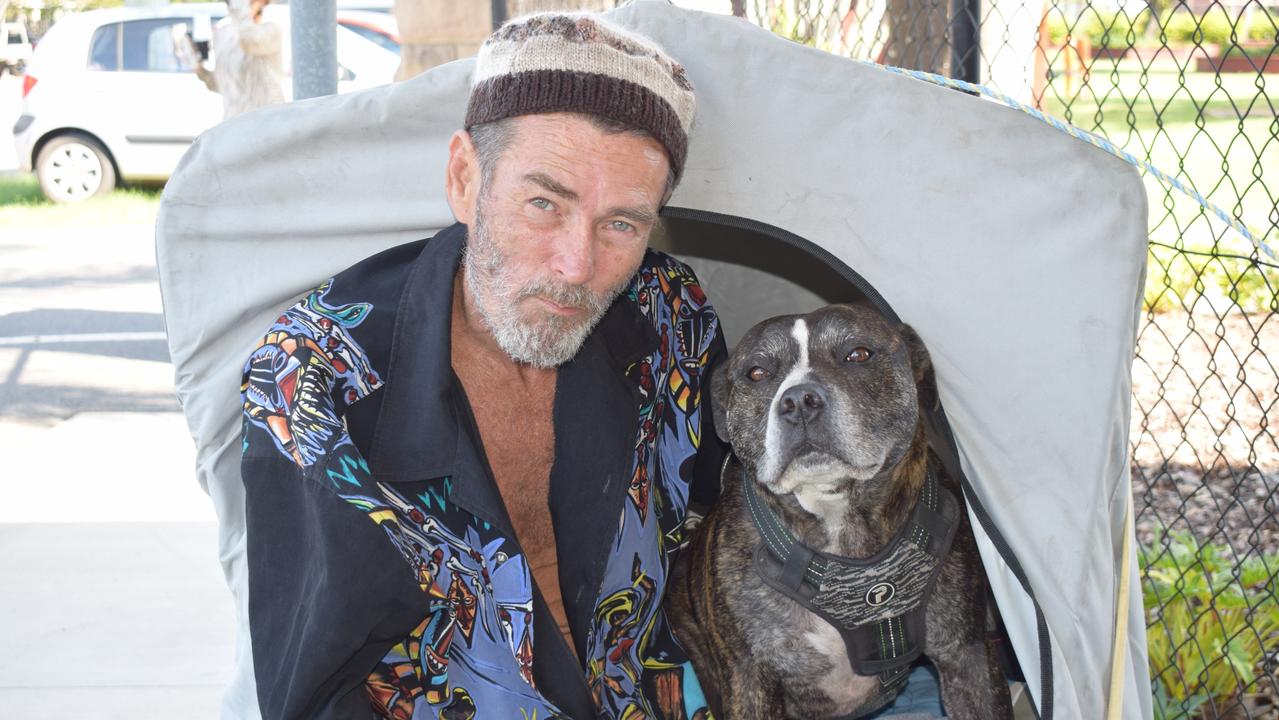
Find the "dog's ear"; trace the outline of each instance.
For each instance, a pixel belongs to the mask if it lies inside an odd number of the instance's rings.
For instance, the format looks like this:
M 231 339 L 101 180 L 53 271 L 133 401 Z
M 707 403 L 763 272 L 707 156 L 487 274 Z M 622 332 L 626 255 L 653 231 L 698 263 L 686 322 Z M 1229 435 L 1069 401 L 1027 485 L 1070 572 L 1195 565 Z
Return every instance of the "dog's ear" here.
M 726 360 L 714 368 L 711 372 L 708 385 L 709 391 L 709 397 L 703 398 L 703 402 L 709 401 L 712 410 L 711 417 L 717 437 L 726 444 L 730 443 L 727 431 L 727 413 L 726 409 L 730 393 L 730 384 L 729 373 Z
M 940 404 L 933 365 L 928 351 L 918 333 L 910 326 L 902 323 L 898 328 L 899 333 L 907 345 L 911 365 L 918 393 L 919 403 L 922 410 L 932 411 L 937 409 Z

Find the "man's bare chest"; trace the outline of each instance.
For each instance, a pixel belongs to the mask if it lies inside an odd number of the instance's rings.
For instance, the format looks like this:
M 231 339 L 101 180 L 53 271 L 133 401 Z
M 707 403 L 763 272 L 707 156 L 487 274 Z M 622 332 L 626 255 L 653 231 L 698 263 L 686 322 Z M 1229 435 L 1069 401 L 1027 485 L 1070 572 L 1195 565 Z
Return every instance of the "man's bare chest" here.
M 512 491 L 538 491 L 544 501 L 550 470 L 554 457 L 554 433 L 551 412 L 551 398 L 522 398 L 478 397 L 472 401 L 472 407 L 486 455 L 498 486 L 505 499 Z
M 456 370 L 463 384 L 479 433 L 484 453 L 521 545 L 527 548 L 536 548 L 553 539 L 548 502 L 550 470 L 554 460 L 554 434 L 552 414 L 555 386 L 553 373 L 543 382 L 523 384 L 514 387 L 474 372 L 464 366 Z

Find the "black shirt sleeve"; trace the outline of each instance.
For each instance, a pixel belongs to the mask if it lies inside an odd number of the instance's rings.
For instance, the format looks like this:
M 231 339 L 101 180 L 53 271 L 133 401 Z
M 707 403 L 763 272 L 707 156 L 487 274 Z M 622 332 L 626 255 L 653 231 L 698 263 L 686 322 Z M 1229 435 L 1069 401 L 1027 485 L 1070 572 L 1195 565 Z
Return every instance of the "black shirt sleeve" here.
M 419 621 L 425 610 L 413 600 L 423 597 L 381 527 L 316 479 L 305 477 L 301 468 L 281 457 L 244 457 L 242 471 L 246 494 L 247 551 L 249 571 L 249 616 L 255 676 L 263 718 L 374 718 L 364 685 L 370 671 Z

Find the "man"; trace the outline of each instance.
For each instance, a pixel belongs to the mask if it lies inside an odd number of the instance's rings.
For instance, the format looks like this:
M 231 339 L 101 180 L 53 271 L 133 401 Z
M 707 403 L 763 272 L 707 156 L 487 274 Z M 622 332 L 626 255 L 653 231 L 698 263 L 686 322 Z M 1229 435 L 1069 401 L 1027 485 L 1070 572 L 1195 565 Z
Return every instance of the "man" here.
M 224 120 L 257 108 L 284 102 L 283 32 L 278 23 L 262 21 L 263 10 L 271 0 L 250 0 L 247 10 L 241 1 L 229 3 L 229 14 L 215 25 L 211 46 L 215 66 L 211 71 L 203 61 L 195 63 L 195 72 L 209 89 L 222 95 L 224 110 Z
M 387 250 L 336 275 L 279 317 L 245 365 L 242 473 L 246 489 L 250 624 L 259 703 L 264 717 L 382 717 L 405 718 L 693 718 L 706 715 L 701 690 L 661 611 L 661 601 L 673 552 L 680 546 L 688 505 L 714 500 L 723 455 L 701 395 L 703 379 L 725 350 L 716 316 L 689 268 L 645 245 L 683 169 L 695 98 L 682 68 L 651 42 L 591 16 L 541 15 L 510 22 L 488 39 L 479 53 L 465 125 L 451 140 L 444 190 L 458 223 L 429 239 Z

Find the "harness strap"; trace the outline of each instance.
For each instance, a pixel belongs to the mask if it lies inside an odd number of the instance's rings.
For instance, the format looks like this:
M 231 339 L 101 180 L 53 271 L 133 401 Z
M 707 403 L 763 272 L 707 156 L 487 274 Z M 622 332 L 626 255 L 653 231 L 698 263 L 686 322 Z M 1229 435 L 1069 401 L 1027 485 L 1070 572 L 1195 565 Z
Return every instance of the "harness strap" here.
M 796 543 L 791 546 L 784 562 L 779 580 L 785 586 L 793 591 L 798 592 L 805 580 L 808 571 L 815 559 L 815 552 L 803 544 Z

